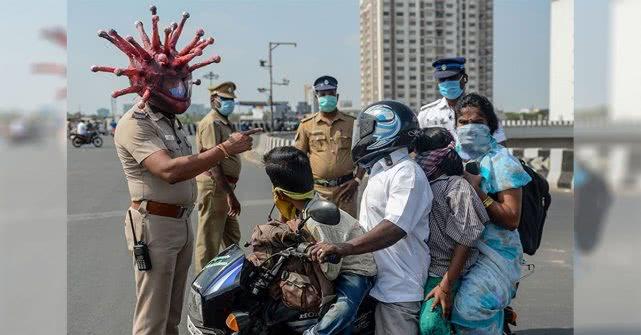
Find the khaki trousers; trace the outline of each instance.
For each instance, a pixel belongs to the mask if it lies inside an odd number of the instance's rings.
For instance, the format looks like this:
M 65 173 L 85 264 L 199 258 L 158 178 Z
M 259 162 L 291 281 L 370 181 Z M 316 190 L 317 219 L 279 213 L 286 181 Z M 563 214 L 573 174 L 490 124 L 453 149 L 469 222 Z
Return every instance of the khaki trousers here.
M 130 208 L 137 240 L 143 241 L 148 245 L 152 269 L 148 271 L 139 271 L 134 263 L 134 270 L 136 286 L 136 304 L 134 313 L 132 335 L 178 335 L 189 267 L 191 265 L 193 249 L 193 235 L 189 217 L 178 219 L 147 214 L 143 204 L 138 210 Z M 128 249 L 132 252 L 134 243 L 128 214 L 125 218 L 125 233 Z
M 357 207 L 356 205 L 358 197 L 358 191 L 354 195 L 350 201 L 338 201 L 338 192 L 339 186 L 333 187 L 327 187 L 315 184 L 314 188 L 322 197 L 338 206 L 341 209 L 349 214 L 354 218 L 358 219 L 357 214 Z
M 240 231 L 237 217 L 232 217 L 227 215 L 229 208 L 227 201 L 226 194 L 220 190 L 215 190 L 215 184 L 212 182 L 204 182 L 198 181 L 198 212 L 199 216 L 196 241 L 195 262 L 195 272 L 199 273 L 206 264 L 218 254 L 221 249 L 229 246 L 240 241 Z M 236 185 L 231 185 L 233 189 Z

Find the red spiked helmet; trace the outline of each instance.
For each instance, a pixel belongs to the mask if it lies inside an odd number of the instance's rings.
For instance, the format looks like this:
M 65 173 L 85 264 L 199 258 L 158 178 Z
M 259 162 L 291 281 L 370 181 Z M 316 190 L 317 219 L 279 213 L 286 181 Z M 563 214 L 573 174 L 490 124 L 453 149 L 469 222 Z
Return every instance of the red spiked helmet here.
M 141 36 L 143 46 L 137 43 L 131 35 L 123 39 L 113 28 L 108 32 L 102 30 L 98 32 L 98 36 L 108 40 L 129 57 L 130 64 L 126 69 L 104 66 L 92 66 L 91 71 L 96 72 L 110 72 L 118 76 L 125 75 L 129 78 L 131 87 L 112 92 L 112 98 L 127 94 L 136 93 L 142 97 L 138 107 L 143 108 L 148 103 L 178 114 L 185 112 L 191 103 L 191 84 L 200 85 L 200 80 L 192 81 L 191 73 L 195 70 L 210 64 L 220 62 L 220 56 L 216 55 L 200 63 L 192 65 L 187 64 L 194 58 L 201 55 L 206 47 L 214 43 L 214 38 L 200 39 L 204 34 L 203 29 L 198 29 L 194 38 L 180 51 L 176 51 L 176 45 L 189 14 L 184 12 L 180 23 L 173 23 L 164 30 L 165 34 L 164 45 L 160 41 L 158 25 L 159 17 L 155 6 L 151 6 L 152 20 L 152 35 L 151 42 L 145 31 L 142 22 L 138 21 L 135 24 Z

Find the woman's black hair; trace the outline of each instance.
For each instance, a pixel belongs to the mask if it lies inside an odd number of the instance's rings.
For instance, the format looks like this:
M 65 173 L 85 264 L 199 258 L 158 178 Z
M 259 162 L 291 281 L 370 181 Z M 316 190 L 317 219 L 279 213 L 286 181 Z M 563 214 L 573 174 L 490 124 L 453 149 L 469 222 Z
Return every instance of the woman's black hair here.
M 451 150 L 438 166 L 439 171 L 449 176 L 455 176 L 453 175 L 459 176 L 463 175 L 464 170 L 463 163 L 462 159 L 455 150 Z
M 460 115 L 461 110 L 466 107 L 475 107 L 479 109 L 484 116 L 487 121 L 490 132 L 492 135 L 498 128 L 498 118 L 495 112 L 492 104 L 489 99 L 479 94 L 475 93 L 470 93 L 460 98 L 454 108 L 456 121 L 457 121 Z
M 263 160 L 266 172 L 270 179 L 274 187 L 279 187 L 288 191 L 303 193 L 313 190 L 314 186 L 313 176 L 309 159 L 305 153 L 295 147 L 289 146 L 277 147 L 271 150 L 263 156 Z
M 415 152 L 420 153 L 427 151 L 443 148 L 447 146 L 454 140 L 452 135 L 446 128 L 440 127 L 431 127 L 420 129 L 417 133 L 415 143 Z

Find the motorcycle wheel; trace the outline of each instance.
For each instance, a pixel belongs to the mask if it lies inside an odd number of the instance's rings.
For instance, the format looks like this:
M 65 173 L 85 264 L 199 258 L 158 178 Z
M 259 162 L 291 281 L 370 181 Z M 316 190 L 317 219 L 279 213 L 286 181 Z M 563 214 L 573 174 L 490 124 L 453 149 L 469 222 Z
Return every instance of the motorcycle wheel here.
M 96 147 L 101 147 L 103 145 L 103 141 L 101 137 L 94 137 L 92 141 L 93 145 Z
M 77 137 L 75 137 L 72 141 L 72 145 L 77 148 L 81 147 L 83 143 L 83 140 L 81 138 Z

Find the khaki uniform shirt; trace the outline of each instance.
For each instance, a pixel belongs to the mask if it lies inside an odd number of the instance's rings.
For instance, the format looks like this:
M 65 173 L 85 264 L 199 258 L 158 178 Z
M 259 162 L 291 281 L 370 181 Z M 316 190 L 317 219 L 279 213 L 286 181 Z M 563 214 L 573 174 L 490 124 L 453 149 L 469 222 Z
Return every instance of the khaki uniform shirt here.
M 233 126 L 226 117 L 223 116 L 213 109 L 201 120 L 198 126 L 196 136 L 196 144 L 198 152 L 202 152 L 226 141 L 235 130 Z M 241 158 L 237 155 L 231 155 L 230 158 L 226 158 L 221 161 L 220 164 L 223 174 L 234 178 L 238 178 L 241 170 Z M 203 178 L 210 178 L 205 175 L 198 175 L 199 182 Z
M 314 178 L 317 179 L 335 179 L 347 175 L 352 174 L 355 167 L 351 155 L 352 134 L 353 126 L 355 119 L 349 115 L 339 112 L 331 123 L 322 117 L 320 112 L 302 120 L 297 132 L 294 146 L 308 154 Z
M 142 162 L 153 153 L 162 150 L 166 150 L 169 156 L 173 158 L 192 155 L 192 147 L 182 127 L 179 128 L 175 121 L 169 119 L 161 113 L 153 111 L 147 105 L 143 110 L 135 106 L 123 115 L 116 129 L 114 140 L 118 156 L 121 162 L 127 181 L 131 199 L 133 201 L 149 200 L 169 204 L 188 206 L 194 205 L 197 195 L 196 181 L 193 179 L 171 184 L 152 174 L 143 166 Z
M 342 210 L 340 210 L 341 216 L 339 224 L 332 226 L 319 223 L 311 218 L 304 224 L 316 240 L 335 244 L 339 243 L 343 243 L 364 234 L 364 229 L 359 225 L 358 221 Z M 320 266 L 329 280 L 333 280 L 337 278 L 339 274 L 344 272 L 367 276 L 375 276 L 377 273 L 377 268 L 372 252 L 359 255 L 354 255 L 343 257 L 338 264 L 324 263 Z

